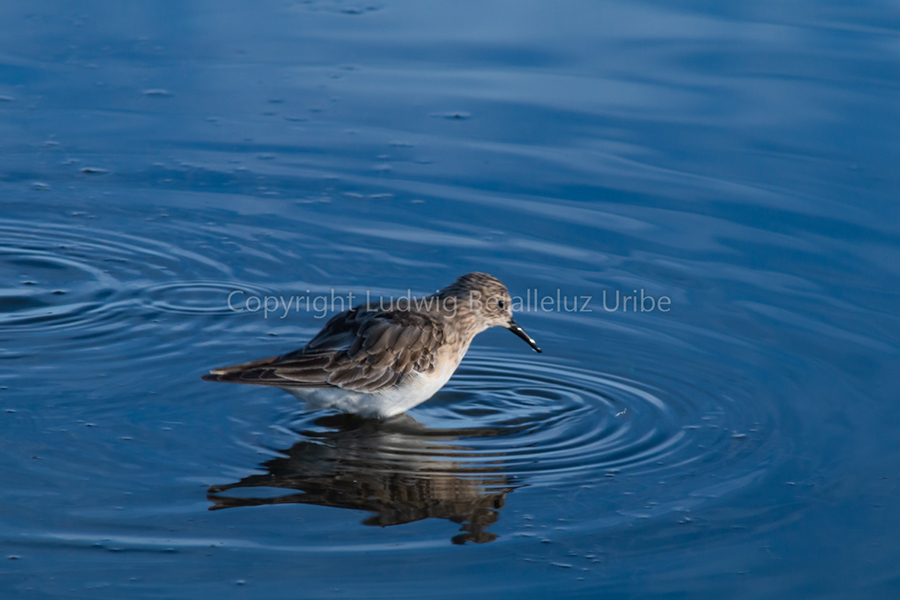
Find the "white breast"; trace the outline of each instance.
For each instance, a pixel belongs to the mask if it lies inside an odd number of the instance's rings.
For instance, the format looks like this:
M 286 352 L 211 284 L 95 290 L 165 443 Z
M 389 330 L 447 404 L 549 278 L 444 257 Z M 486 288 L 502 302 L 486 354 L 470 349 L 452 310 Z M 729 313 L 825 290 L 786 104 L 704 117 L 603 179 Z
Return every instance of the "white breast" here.
M 282 388 L 304 401 L 312 408 L 331 408 L 369 418 L 385 418 L 402 413 L 429 399 L 447 383 L 455 371 L 468 348 L 468 344 L 456 353 L 444 349 L 440 350 L 436 362 L 439 368 L 427 374 L 416 373 L 400 385 L 385 391 L 374 393 L 355 392 L 338 388 Z

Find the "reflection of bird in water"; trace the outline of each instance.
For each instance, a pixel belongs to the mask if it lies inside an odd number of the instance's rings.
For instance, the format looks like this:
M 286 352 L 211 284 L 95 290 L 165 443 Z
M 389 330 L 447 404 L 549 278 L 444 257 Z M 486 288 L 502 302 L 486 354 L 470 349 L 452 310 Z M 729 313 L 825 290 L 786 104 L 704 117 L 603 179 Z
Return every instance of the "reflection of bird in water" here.
M 429 429 L 405 414 L 385 421 L 366 420 L 350 415 L 334 415 L 318 419 L 315 425 L 332 428 L 324 432 L 303 432 L 307 438 L 284 451 L 285 457 L 270 460 L 263 464 L 268 473 L 249 476 L 236 483 L 210 487 L 208 499 L 214 503 L 210 510 L 275 504 L 298 503 L 369 511 L 376 514 L 362 522 L 366 525 L 391 526 L 432 518 L 446 519 L 461 524 L 463 533 L 452 538 L 454 544 L 469 542 L 486 543 L 497 538 L 485 528 L 496 522 L 506 496 L 514 487 L 506 476 L 499 472 L 502 464 L 499 460 L 487 466 L 467 464 L 460 460 L 460 453 L 467 448 L 446 443 L 464 437 L 488 437 L 498 435 L 499 429 Z M 279 488 L 301 492 L 276 497 L 252 498 L 218 495 L 229 490 L 258 487 Z

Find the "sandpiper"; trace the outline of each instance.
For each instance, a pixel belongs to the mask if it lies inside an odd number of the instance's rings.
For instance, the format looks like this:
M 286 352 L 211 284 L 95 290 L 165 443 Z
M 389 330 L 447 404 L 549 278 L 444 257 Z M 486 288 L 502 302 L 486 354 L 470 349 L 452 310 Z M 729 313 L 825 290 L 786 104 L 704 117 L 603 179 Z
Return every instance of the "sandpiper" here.
M 206 380 L 280 387 L 305 401 L 311 408 L 332 408 L 370 418 L 386 418 L 406 411 L 430 398 L 446 384 L 461 362 L 476 334 L 494 326 L 505 327 L 527 342 L 537 352 L 542 352 L 536 343 L 513 319 L 511 297 L 505 286 L 493 276 L 475 272 L 459 277 L 455 282 L 430 296 L 389 303 L 373 302 L 352 308 L 331 318 L 319 333 L 301 349 L 283 355 L 213 370 L 202 378 Z

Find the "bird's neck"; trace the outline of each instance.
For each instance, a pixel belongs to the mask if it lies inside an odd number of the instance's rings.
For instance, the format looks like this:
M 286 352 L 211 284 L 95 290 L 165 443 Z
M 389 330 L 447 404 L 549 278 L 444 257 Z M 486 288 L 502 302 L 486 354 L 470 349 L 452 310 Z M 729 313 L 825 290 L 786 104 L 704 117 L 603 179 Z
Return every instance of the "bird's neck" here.
M 476 306 L 471 302 L 469 297 L 455 294 L 444 294 L 443 292 L 435 295 L 439 309 L 444 320 L 453 324 L 454 331 L 458 333 L 460 339 L 470 341 L 476 335 L 487 328 L 482 320 L 476 313 Z

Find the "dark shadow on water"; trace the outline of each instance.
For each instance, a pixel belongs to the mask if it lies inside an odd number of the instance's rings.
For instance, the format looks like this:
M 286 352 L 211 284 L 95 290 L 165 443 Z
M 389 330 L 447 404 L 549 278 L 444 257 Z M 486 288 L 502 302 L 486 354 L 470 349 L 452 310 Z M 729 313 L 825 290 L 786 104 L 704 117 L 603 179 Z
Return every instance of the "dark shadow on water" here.
M 363 521 L 363 525 L 384 527 L 414 522 L 430 518 L 445 519 L 461 525 L 462 533 L 451 538 L 454 544 L 491 542 L 498 537 L 485 529 L 497 521 L 507 494 L 523 483 L 514 484 L 502 473 L 503 457 L 478 455 L 466 447 L 450 443 L 466 438 L 480 438 L 501 435 L 498 429 L 431 429 L 405 414 L 385 421 L 368 420 L 348 415 L 330 415 L 316 420 L 315 425 L 326 430 L 301 432 L 305 438 L 282 452 L 283 456 L 262 463 L 266 474 L 251 475 L 231 484 L 212 486 L 208 492 L 208 499 L 215 504 L 209 510 L 296 503 L 368 511 L 374 514 Z M 274 497 L 245 497 L 220 495 L 225 492 L 243 488 L 276 488 L 298 492 Z

